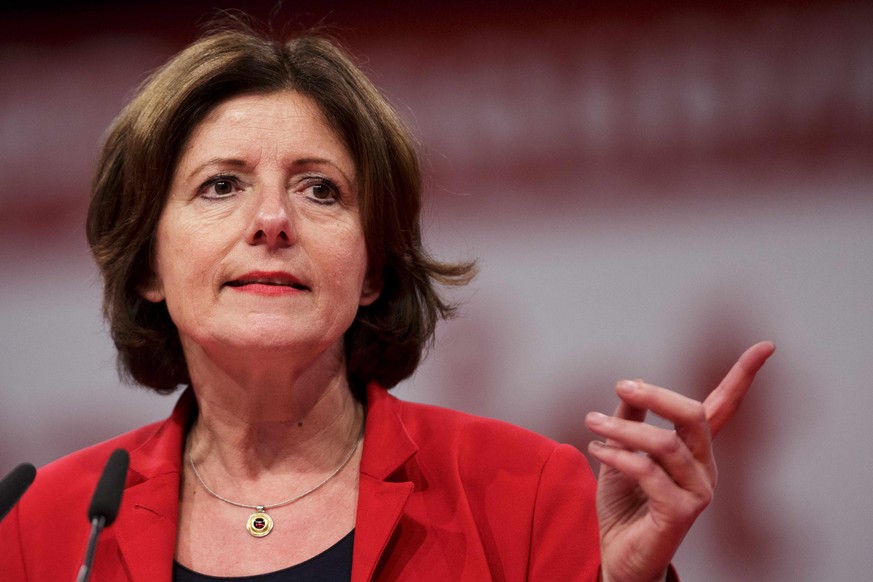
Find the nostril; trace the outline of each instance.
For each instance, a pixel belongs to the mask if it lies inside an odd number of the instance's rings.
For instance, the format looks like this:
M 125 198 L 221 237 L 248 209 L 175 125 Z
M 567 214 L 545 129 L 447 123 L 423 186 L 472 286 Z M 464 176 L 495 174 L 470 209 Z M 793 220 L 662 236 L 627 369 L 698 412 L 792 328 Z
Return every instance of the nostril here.
M 278 220 L 276 215 L 267 217 L 259 216 L 256 223 L 252 224 L 252 228 L 247 235 L 247 239 L 250 244 L 259 244 L 288 246 L 294 243 L 296 234 L 292 226 L 288 220 Z

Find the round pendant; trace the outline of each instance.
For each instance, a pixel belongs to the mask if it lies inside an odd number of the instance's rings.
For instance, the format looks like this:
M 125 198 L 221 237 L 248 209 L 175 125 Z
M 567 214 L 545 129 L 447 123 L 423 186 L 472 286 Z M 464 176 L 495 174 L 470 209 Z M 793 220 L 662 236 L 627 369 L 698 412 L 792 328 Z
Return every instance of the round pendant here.
M 273 520 L 263 509 L 259 507 L 258 510 L 249 517 L 247 523 L 247 529 L 250 534 L 255 537 L 263 537 L 269 534 L 273 527 Z

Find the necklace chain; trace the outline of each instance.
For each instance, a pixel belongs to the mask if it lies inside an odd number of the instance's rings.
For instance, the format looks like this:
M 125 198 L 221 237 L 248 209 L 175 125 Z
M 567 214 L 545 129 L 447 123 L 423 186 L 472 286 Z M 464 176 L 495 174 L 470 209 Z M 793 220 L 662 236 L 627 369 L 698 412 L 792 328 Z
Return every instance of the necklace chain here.
M 353 445 L 341 463 L 328 475 L 321 481 L 309 489 L 291 498 L 277 503 L 265 505 L 255 505 L 239 503 L 226 498 L 218 494 L 209 487 L 204 481 L 197 469 L 193 459 L 193 455 L 189 450 L 189 463 L 195 476 L 200 484 L 206 491 L 219 500 L 238 507 L 250 509 L 255 509 L 261 512 L 266 510 L 284 506 L 299 500 L 315 491 L 324 485 L 340 472 L 349 462 L 363 439 L 363 426 L 361 432 Z

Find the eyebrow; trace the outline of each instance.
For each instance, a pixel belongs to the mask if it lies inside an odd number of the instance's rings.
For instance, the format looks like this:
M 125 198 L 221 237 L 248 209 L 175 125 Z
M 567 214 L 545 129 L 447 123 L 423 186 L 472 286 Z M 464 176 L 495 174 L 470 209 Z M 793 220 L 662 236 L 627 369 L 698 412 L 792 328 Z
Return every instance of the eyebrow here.
M 323 165 L 329 165 L 342 175 L 348 184 L 354 186 L 355 182 L 348 176 L 334 163 L 328 159 L 318 158 L 304 158 L 293 161 L 292 166 L 303 166 L 312 164 Z
M 191 171 L 187 179 L 189 180 L 205 168 L 211 166 L 227 166 L 239 168 L 244 167 L 247 165 L 245 161 L 234 158 L 223 158 L 215 157 L 217 158 L 212 158 L 204 163 L 197 166 Z
M 248 165 L 246 161 L 236 158 L 226 158 L 216 157 L 208 160 L 202 164 L 198 165 L 188 176 L 189 180 L 205 168 L 212 166 L 226 166 L 238 168 L 243 168 Z M 341 174 L 347 182 L 351 185 L 355 184 L 354 180 L 350 179 L 338 166 L 328 159 L 318 158 L 302 158 L 296 160 L 292 163 L 292 167 L 299 166 L 304 166 L 312 164 L 323 165 L 329 165 Z

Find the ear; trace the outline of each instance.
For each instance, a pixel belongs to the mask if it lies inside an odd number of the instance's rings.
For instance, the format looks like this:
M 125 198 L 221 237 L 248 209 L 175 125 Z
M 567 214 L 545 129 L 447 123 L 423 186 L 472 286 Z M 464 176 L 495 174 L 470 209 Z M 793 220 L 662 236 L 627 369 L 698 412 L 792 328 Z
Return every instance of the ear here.
M 144 283 L 138 287 L 139 294 L 145 299 L 153 303 L 158 303 L 164 300 L 165 298 L 162 281 L 159 276 L 155 274 L 151 274 Z
M 382 290 L 383 284 L 383 280 L 380 273 L 378 276 L 370 272 L 366 277 L 363 284 L 359 302 L 359 306 L 368 306 L 377 300 Z

